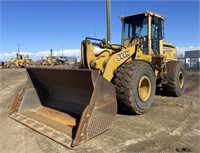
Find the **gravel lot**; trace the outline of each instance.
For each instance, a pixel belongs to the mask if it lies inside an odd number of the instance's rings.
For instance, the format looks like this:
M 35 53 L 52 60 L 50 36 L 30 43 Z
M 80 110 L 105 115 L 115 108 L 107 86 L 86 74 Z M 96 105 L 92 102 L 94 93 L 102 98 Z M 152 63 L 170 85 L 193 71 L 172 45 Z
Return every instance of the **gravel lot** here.
M 199 82 L 200 75 L 199 71 L 193 70 L 187 70 L 187 81 L 185 93 L 183 96 L 178 98 L 162 96 L 157 93 L 154 99 L 154 102 L 151 108 L 147 113 L 138 116 L 118 114 L 109 130 L 93 139 L 83 144 L 76 150 L 71 150 L 65 147 L 32 130 L 8 117 L 8 113 L 17 92 L 19 92 L 23 87 L 27 78 L 25 69 L 17 69 L 0 69 L 0 120 L 1 118 L 0 127 L 0 153 L 29 153 L 27 152 L 35 153 L 47 153 L 86 152 L 106 152 L 104 153 L 113 152 L 188 152 L 200 152 L 200 105 L 199 94 L 200 89 Z

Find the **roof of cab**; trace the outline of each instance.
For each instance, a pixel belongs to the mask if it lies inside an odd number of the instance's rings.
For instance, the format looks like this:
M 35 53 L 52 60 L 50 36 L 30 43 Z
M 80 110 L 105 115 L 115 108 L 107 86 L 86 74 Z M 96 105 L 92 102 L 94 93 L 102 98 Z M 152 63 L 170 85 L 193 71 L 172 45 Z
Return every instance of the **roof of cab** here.
M 149 15 L 159 17 L 157 18 L 165 19 L 165 17 L 159 14 L 153 12 L 147 11 L 144 12 L 135 14 L 126 16 L 122 16 L 119 18 L 123 19 L 128 17 L 140 15 L 144 14 L 145 16 Z

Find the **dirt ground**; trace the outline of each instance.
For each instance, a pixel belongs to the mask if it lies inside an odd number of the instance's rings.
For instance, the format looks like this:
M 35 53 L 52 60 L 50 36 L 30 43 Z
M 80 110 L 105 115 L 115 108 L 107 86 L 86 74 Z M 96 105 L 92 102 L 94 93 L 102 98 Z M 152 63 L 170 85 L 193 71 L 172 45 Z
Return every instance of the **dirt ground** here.
M 153 105 L 147 113 L 138 116 L 117 114 L 115 120 L 108 131 L 83 144 L 76 150 L 71 150 L 55 142 L 8 117 L 8 113 L 15 97 L 16 93 L 20 91 L 25 83 L 27 78 L 25 69 L 19 69 L 0 69 L 0 153 L 29 153 L 27 152 L 35 153 L 62 153 L 87 152 L 85 153 L 94 152 L 102 152 L 106 153 L 111 152 L 186 152 L 200 152 L 200 102 L 199 98 L 200 90 L 199 81 L 200 75 L 199 71 L 189 70 L 187 72 L 187 81 L 185 93 L 183 96 L 178 98 L 162 96 L 158 94 L 155 96 Z

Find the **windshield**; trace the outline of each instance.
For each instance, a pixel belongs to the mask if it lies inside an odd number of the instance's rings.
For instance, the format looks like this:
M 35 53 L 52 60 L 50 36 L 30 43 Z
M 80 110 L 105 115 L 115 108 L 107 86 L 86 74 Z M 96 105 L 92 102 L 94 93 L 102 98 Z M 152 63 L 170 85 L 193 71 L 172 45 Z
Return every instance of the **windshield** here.
M 126 19 L 125 18 L 124 25 L 124 38 L 123 38 L 124 40 L 127 39 L 137 36 L 143 36 L 141 37 L 147 36 L 147 26 L 148 22 L 147 17 L 144 16 L 140 17 L 136 16 L 136 18 L 134 15 L 133 17 Z

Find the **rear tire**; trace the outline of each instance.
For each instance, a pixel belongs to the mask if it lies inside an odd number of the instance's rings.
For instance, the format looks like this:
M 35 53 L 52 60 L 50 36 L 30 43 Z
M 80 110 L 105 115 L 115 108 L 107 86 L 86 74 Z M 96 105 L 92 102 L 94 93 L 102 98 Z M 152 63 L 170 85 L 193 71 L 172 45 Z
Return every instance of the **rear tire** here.
M 155 93 L 155 78 L 153 70 L 151 66 L 147 62 L 134 60 L 126 63 L 122 65 L 118 68 L 114 79 L 114 83 L 116 86 L 116 90 L 119 109 L 120 110 L 126 113 L 133 114 L 141 114 L 147 111 L 150 107 L 153 101 L 153 100 Z
M 9 64 L 9 68 L 16 68 L 16 63 L 13 62 Z
M 186 79 L 185 71 L 182 65 L 179 61 L 171 61 L 167 63 L 167 83 L 165 84 L 163 84 L 163 90 L 164 94 L 168 95 L 169 96 L 173 96 L 177 97 L 182 95 L 185 89 L 185 85 Z

